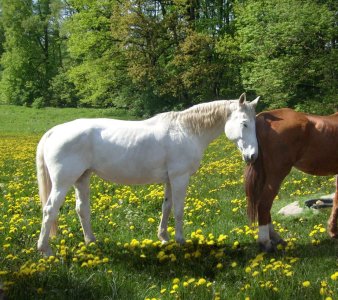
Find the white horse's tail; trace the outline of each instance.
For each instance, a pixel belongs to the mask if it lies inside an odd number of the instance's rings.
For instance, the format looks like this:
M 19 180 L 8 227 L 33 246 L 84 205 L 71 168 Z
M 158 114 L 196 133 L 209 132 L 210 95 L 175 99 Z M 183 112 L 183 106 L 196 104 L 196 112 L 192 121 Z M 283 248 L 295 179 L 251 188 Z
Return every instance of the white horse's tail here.
M 51 181 L 49 172 L 45 163 L 44 154 L 44 150 L 45 142 L 48 136 L 47 132 L 46 134 L 44 134 L 39 143 L 37 148 L 36 159 L 37 172 L 37 176 L 39 191 L 39 195 L 41 203 L 43 209 L 47 202 L 50 194 L 52 185 L 51 186 Z M 50 232 L 50 236 L 55 236 L 57 231 L 57 223 L 56 221 L 52 223 L 52 224 Z

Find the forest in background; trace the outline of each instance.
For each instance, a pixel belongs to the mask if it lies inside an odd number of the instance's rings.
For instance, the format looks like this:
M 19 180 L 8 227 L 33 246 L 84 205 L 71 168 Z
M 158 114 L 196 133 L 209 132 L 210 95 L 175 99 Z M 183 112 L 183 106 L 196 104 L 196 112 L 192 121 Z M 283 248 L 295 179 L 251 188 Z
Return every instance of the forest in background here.
M 0 0 L 0 103 L 40 107 L 102 107 L 125 108 L 137 115 L 149 115 L 162 111 L 182 108 L 201 102 L 217 99 L 235 99 L 245 90 L 249 96 L 262 95 L 262 108 L 290 107 L 314 113 L 331 113 L 338 109 L 337 93 L 338 85 L 338 46 L 337 15 L 338 1 L 333 0 L 18 0 Z

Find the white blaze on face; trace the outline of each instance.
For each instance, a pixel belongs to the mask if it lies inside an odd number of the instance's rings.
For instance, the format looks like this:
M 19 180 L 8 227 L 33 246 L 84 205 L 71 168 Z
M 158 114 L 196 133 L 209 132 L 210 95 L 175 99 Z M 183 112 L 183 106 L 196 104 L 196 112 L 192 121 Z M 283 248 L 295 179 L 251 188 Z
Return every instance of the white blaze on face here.
M 250 103 L 238 103 L 237 107 L 233 109 L 230 116 L 225 125 L 225 133 L 228 139 L 235 143 L 238 148 L 241 152 L 244 160 L 248 163 L 252 163 L 257 158 L 258 154 L 258 144 L 256 136 L 255 115 L 254 109 L 257 103 L 259 98 Z

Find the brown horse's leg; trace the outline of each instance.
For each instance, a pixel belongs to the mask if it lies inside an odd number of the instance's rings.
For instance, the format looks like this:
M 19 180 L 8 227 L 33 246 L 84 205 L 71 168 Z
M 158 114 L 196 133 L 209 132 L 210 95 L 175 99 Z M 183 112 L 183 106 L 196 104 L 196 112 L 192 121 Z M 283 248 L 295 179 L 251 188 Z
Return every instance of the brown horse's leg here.
M 328 231 L 329 235 L 333 238 L 338 238 L 338 223 L 337 225 L 338 219 L 338 174 L 336 177 L 336 189 L 335 194 L 333 200 L 333 205 L 330 217 L 328 223 Z
M 259 230 L 258 239 L 259 245 L 262 251 L 269 252 L 274 251 L 276 244 L 286 244 L 284 240 L 274 231 L 270 212 L 274 199 L 278 193 L 279 189 L 281 183 L 285 177 L 289 172 L 289 170 L 285 170 L 285 171 L 278 174 L 278 172 L 271 172 L 269 176 L 267 173 L 267 179 L 261 194 L 260 199 L 258 206 L 258 220 Z

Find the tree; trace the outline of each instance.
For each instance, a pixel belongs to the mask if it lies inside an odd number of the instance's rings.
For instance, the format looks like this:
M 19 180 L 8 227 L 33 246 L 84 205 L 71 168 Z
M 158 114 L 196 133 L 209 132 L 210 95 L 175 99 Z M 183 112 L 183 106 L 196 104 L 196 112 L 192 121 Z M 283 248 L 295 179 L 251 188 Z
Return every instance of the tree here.
M 1 59 L 1 63 L 3 68 L 1 82 L 1 90 L 3 98 L 8 103 L 32 105 L 34 101 L 36 105 L 48 105 L 51 98 L 49 88 L 51 80 L 58 71 L 58 66 L 61 65 L 59 30 L 58 16 L 60 7 L 57 0 L 24 1 L 14 0 L 2 0 L 1 4 L 2 10 L 2 23 L 5 35 L 4 53 Z
M 271 107 L 292 106 L 301 109 L 316 110 L 320 107 L 316 103 L 321 103 L 322 108 L 332 110 L 337 92 L 337 64 L 333 62 L 337 60 L 337 29 L 335 21 L 335 10 L 330 10 L 324 1 L 315 1 L 281 0 L 258 1 L 249 0 L 238 4 L 237 9 L 238 18 L 236 22 L 241 53 L 245 61 L 242 66 L 243 85 L 263 96 L 265 103 Z M 323 106 L 323 102 L 329 104 Z
M 127 71 L 134 85 L 142 98 L 142 110 L 161 110 L 177 106 L 184 107 L 199 102 L 232 95 L 234 90 L 239 85 L 232 85 L 232 89 L 228 89 L 230 74 L 239 74 L 229 68 L 234 66 L 229 64 L 222 53 L 217 51 L 217 41 L 220 35 L 233 33 L 232 27 L 230 23 L 231 15 L 229 8 L 229 1 L 211 1 L 207 3 L 195 1 L 177 1 L 173 2 L 140 0 L 136 2 L 118 2 L 115 6 L 112 25 L 114 38 L 121 41 L 120 46 L 126 58 Z M 229 24 L 222 22 L 228 20 Z M 210 3 L 210 7 L 205 6 Z
M 80 99 L 80 105 L 89 106 L 118 106 L 122 105 L 119 100 L 118 93 L 121 83 L 125 81 L 125 77 L 122 71 L 124 62 L 123 55 L 120 53 L 112 36 L 111 29 L 111 22 L 113 1 L 109 0 L 97 1 L 92 1 L 72 0 L 68 2 L 68 10 L 73 11 L 65 22 L 63 28 L 63 33 L 67 38 L 67 47 L 70 57 L 70 62 L 65 73 L 65 77 L 74 85 L 77 95 Z

